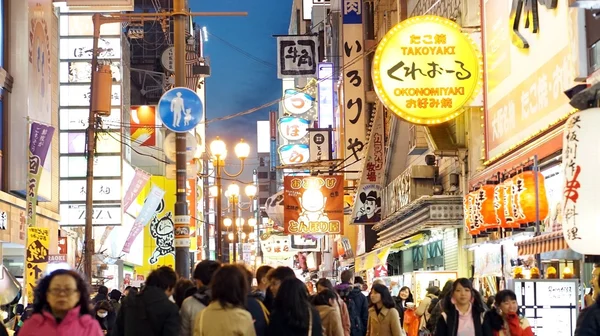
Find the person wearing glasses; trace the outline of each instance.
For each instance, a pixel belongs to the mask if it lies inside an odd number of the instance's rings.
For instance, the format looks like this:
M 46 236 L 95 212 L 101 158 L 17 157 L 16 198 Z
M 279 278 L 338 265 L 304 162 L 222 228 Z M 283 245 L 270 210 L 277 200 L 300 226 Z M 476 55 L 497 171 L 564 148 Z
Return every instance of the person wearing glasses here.
M 25 321 L 19 332 L 19 336 L 55 335 L 60 336 L 103 336 L 104 334 L 99 324 L 93 316 L 90 310 L 90 298 L 87 285 L 79 274 L 71 270 L 59 269 L 44 277 L 39 283 L 35 290 L 35 297 L 32 316 Z

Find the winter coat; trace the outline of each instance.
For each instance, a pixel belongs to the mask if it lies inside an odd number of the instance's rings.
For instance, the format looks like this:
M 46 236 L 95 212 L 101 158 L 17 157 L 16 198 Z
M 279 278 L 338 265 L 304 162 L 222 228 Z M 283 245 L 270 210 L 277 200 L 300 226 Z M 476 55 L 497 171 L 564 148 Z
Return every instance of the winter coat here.
M 402 326 L 401 328 L 398 311 L 394 308 L 390 308 L 382 307 L 378 314 L 374 306 L 369 309 L 369 314 L 367 331 L 366 336 L 399 336 L 403 335 Z
M 349 314 L 347 306 L 338 294 L 336 309 L 340 315 L 341 319 L 341 321 L 344 333 L 344 336 L 350 336 L 351 334 L 351 327 Z
M 191 336 L 193 331 L 196 316 L 199 313 L 210 304 L 212 295 L 211 291 L 208 287 L 204 286 L 204 287 L 199 288 L 197 292 L 193 295 L 185 299 L 182 304 L 180 312 L 181 316 L 181 331 L 180 336 Z
M 112 299 L 111 298 L 110 302 L 113 308 L 113 310 L 115 314 L 116 315 L 120 309 L 121 305 L 121 303 L 119 301 Z
M 196 316 L 192 336 L 256 336 L 253 320 L 249 312 L 242 308 L 233 307 L 225 308 L 217 301 L 211 303 Z
M 577 319 L 577 323 L 575 331 L 574 336 L 596 336 L 600 334 L 600 295 L 593 304 L 587 308 L 581 311 Z
M 407 301 L 400 298 L 401 297 L 396 296 L 394 297 L 393 297 L 395 305 L 395 307 L 398 312 L 400 320 L 400 325 L 403 326 L 404 324 L 404 317 L 405 305 Z
M 169 300 L 164 290 L 153 286 L 146 286 L 139 294 L 126 297 L 117 316 L 117 320 L 113 335 L 118 336 L 136 336 L 140 335 L 165 336 L 179 335 L 180 329 L 180 318 L 177 305 Z
M 429 307 L 431 303 L 434 298 L 438 297 L 432 294 L 427 294 L 423 300 L 421 300 L 415 312 L 415 313 L 419 318 L 420 316 L 420 321 L 419 325 L 421 329 L 425 328 L 427 320 L 430 318 Z
M 286 323 L 284 313 L 280 313 L 276 309 L 271 315 L 269 326 L 267 330 L 267 336 L 308 336 L 308 328 L 303 330 L 293 329 Z M 311 308 L 312 322 L 312 332 L 310 336 L 322 336 L 322 324 L 319 313 L 314 307 L 310 306 Z
M 315 307 L 318 310 L 324 332 L 323 336 L 344 336 L 344 331 L 342 326 L 341 317 L 337 309 L 328 305 L 320 305 Z
M 441 314 L 441 317 L 438 321 L 436 326 L 434 336 L 457 336 L 459 313 L 453 305 L 452 308 L 445 311 Z M 475 336 L 492 336 L 492 331 L 487 324 L 483 325 L 484 312 L 473 307 L 471 310 L 475 332 Z
M 252 318 L 254 322 L 254 326 L 257 336 L 265 336 L 266 332 L 269 322 L 269 311 L 263 303 L 256 298 L 251 295 L 248 295 L 246 305 L 246 310 L 250 313 Z
M 103 336 L 104 334 L 96 320 L 91 315 L 87 314 L 80 315 L 80 307 L 78 306 L 70 310 L 66 315 L 63 320 L 58 323 L 53 315 L 49 312 L 45 310 L 42 314 L 37 313 L 25 321 L 19 332 L 19 336 Z
M 335 288 L 338 293 L 347 306 L 351 328 L 351 336 L 363 336 L 366 334 L 367 326 L 367 322 L 369 318 L 369 310 L 367 298 L 358 287 L 354 287 L 349 284 L 343 283 L 336 286 Z

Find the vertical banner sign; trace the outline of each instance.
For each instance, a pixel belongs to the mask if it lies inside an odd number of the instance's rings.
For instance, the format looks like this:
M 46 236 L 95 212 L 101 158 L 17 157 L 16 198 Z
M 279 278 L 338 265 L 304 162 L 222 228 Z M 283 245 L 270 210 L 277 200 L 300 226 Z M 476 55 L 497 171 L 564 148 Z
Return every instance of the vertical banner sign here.
M 277 64 L 278 79 L 289 78 L 317 77 L 318 48 L 318 37 L 310 35 L 299 35 L 297 36 L 285 36 L 277 37 L 277 49 L 278 51 Z
M 153 186 L 143 206 L 135 220 L 131 230 L 125 242 L 124 246 L 122 250 L 125 253 L 129 253 L 132 244 L 137 236 L 154 216 L 155 212 L 163 198 L 165 192 L 160 188 L 156 186 Z
M 270 129 L 270 172 L 274 172 L 277 165 L 277 145 L 276 141 L 277 133 L 277 111 L 270 111 L 269 115 Z
M 381 220 L 382 200 L 383 184 L 385 160 L 384 151 L 384 124 L 383 111 L 381 108 L 376 114 L 373 123 L 362 172 L 362 176 L 354 204 L 353 215 L 351 219 L 351 224 L 376 224 Z
M 27 231 L 27 244 L 25 265 L 26 279 L 26 288 L 27 302 L 31 304 L 34 300 L 34 289 L 37 285 L 37 281 L 41 278 L 47 267 L 49 254 L 49 228 L 29 227 Z
M 343 28 L 343 77 L 344 141 L 343 148 L 345 148 L 346 169 L 350 171 L 359 171 L 361 166 L 360 162 L 366 141 L 366 124 L 367 126 L 365 93 L 364 86 L 364 60 L 363 25 L 362 0 L 342 0 Z M 360 173 L 346 173 L 346 180 L 356 180 L 360 178 Z
M 334 84 L 333 77 L 334 73 L 333 68 L 333 63 L 319 63 L 318 68 L 318 116 L 319 126 L 322 128 L 335 127 L 334 114 Z
M 294 234 L 343 234 L 343 224 L 344 216 L 343 212 L 344 204 L 344 180 L 342 175 L 336 175 L 332 176 L 284 176 L 284 229 L 285 233 Z
M 27 179 L 26 207 L 27 221 L 27 227 L 35 226 L 36 222 L 36 218 L 37 196 L 40 178 L 53 135 L 54 131 L 54 127 L 34 122 L 31 125 L 29 144 L 28 174 Z
M 189 224 L 189 239 L 190 251 L 196 251 L 198 245 L 196 244 L 197 228 L 197 202 L 196 204 L 197 196 L 197 183 L 195 178 L 187 179 L 187 185 L 186 192 L 187 190 L 186 200 L 187 200 L 190 217 Z
M 331 144 L 332 132 L 331 128 L 320 128 L 316 129 L 309 129 L 309 145 L 310 161 L 320 161 L 331 160 L 332 145 Z

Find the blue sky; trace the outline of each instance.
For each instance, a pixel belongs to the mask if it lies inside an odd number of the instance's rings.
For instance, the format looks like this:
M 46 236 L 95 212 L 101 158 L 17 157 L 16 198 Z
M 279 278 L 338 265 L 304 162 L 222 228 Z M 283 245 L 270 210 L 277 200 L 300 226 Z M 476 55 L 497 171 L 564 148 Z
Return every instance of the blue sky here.
M 194 21 L 201 26 L 206 26 L 209 34 L 208 41 L 205 45 L 205 55 L 210 58 L 211 76 L 207 80 L 207 119 L 229 115 L 244 111 L 281 97 L 281 81 L 276 78 L 276 39 L 271 35 L 278 34 L 287 34 L 291 13 L 292 0 L 204 0 L 202 1 L 190 1 L 192 11 L 248 12 L 248 17 L 198 17 Z M 256 120 L 268 120 L 268 108 L 247 116 L 209 124 L 207 130 L 207 143 L 217 135 L 226 140 L 230 156 L 233 155 L 233 146 L 242 137 L 250 143 L 253 153 L 256 147 Z M 256 159 L 250 159 L 248 164 L 256 164 Z M 277 104 L 270 108 L 277 109 Z M 238 167 L 232 166 L 231 170 Z

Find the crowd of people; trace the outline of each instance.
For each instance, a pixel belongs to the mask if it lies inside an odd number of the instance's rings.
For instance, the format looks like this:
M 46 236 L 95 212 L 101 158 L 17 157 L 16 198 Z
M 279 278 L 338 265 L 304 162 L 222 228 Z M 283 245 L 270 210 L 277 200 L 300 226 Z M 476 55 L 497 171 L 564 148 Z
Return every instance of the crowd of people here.
M 148 335 L 163 336 L 256 336 L 427 336 L 534 336 L 528 320 L 520 314 L 515 293 L 510 290 L 501 290 L 488 303 L 484 303 L 480 294 L 473 288 L 470 280 L 465 278 L 447 282 L 441 290 L 436 287 L 428 288 L 425 298 L 416 303 L 409 287 L 402 287 L 395 297 L 382 281 L 375 281 L 368 292 L 364 294 L 364 281 L 348 270 L 341 273 L 339 284 L 335 285 L 326 277 L 308 285 L 298 279 L 292 268 L 261 266 L 254 274 L 243 265 L 221 264 L 215 261 L 205 260 L 196 265 L 192 280 L 179 278 L 174 270 L 168 267 L 161 267 L 151 272 L 141 290 L 129 286 L 123 293 L 101 286 L 92 299 L 87 285 L 77 272 L 69 270 L 56 270 L 42 279 L 35 290 L 35 301 L 29 314 L 22 314 L 22 320 L 13 323 L 18 336 L 52 335 L 61 336 L 144 336 Z M 597 335 L 585 324 L 591 325 L 596 319 L 597 304 L 593 304 L 580 317 L 577 336 Z M 0 328 L 0 336 L 8 334 L 4 328 Z

